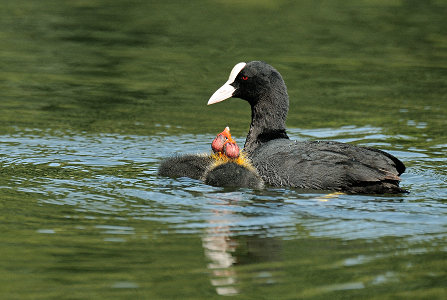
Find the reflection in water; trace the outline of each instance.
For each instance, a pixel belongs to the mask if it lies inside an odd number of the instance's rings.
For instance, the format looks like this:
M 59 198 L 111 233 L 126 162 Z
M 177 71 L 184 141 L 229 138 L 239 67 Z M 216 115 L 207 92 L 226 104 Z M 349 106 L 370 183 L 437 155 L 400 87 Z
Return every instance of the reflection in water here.
M 224 207 L 230 203 L 221 203 L 222 209 L 214 209 L 212 212 L 212 218 L 207 221 L 211 226 L 207 226 L 202 242 L 205 254 L 210 261 L 207 267 L 212 273 L 211 283 L 215 288 L 218 295 L 233 295 L 241 293 L 239 287 L 241 283 L 237 273 L 236 265 L 252 264 L 254 263 L 258 265 L 268 261 L 277 261 L 281 249 L 280 245 L 281 241 L 275 238 L 260 237 L 259 234 L 251 236 L 236 236 L 232 227 L 231 218 L 229 218 L 234 212 Z M 271 284 L 276 282 L 272 277 L 272 272 L 264 269 L 260 269 L 254 276 L 263 283 Z
M 226 214 L 232 214 L 230 210 L 223 209 L 221 210 L 213 210 L 213 216 L 216 217 L 208 221 L 210 225 L 207 227 L 205 236 L 202 239 L 205 254 L 210 261 L 207 267 L 211 270 L 213 277 L 211 280 L 211 284 L 215 286 L 217 294 L 222 295 L 232 295 L 240 293 L 236 286 L 237 283 L 237 277 L 236 270 L 232 267 L 237 261 L 235 257 L 233 256 L 238 244 L 231 236 L 231 226 L 229 220 L 224 218 Z

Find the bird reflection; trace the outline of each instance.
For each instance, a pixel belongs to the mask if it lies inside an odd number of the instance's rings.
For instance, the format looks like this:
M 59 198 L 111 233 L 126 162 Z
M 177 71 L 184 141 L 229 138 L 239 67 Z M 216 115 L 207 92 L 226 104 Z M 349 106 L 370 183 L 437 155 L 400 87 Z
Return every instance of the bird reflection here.
M 221 217 L 232 213 L 228 210 L 224 209 L 222 210 L 213 210 L 213 216 L 217 218 L 209 220 L 210 226 L 207 227 L 206 233 L 202 240 L 205 254 L 210 261 L 207 266 L 212 272 L 211 284 L 216 288 L 217 295 L 231 295 L 238 294 L 239 292 L 235 285 L 237 284 L 237 274 L 233 267 L 233 265 L 237 262 L 235 257 L 233 255 L 237 247 L 237 242 L 230 237 L 231 232 L 228 220 Z
M 217 295 L 233 295 L 240 294 L 241 280 L 238 276 L 238 268 L 235 266 L 254 264 L 258 264 L 270 261 L 278 261 L 281 250 L 281 241 L 276 238 L 261 237 L 262 233 L 259 228 L 250 230 L 257 231 L 254 235 L 236 235 L 237 231 L 241 231 L 240 222 L 236 222 L 240 225 L 235 225 L 235 220 L 238 216 L 234 211 L 226 208 L 234 204 L 226 202 L 221 205 L 222 209 L 214 209 L 208 222 L 209 224 L 202 239 L 202 243 L 206 257 L 210 260 L 207 267 L 211 272 L 211 277 L 210 282 L 215 287 Z M 272 276 L 272 270 L 261 269 L 257 265 L 256 272 L 249 273 L 263 284 L 271 284 L 277 282 Z M 248 278 L 245 275 L 240 278 Z M 278 269 L 273 271 L 277 273 Z

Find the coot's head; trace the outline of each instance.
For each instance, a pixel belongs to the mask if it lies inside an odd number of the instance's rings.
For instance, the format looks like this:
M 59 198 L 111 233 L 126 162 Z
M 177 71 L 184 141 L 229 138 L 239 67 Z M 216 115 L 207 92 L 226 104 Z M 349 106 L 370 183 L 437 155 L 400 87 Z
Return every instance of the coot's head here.
M 248 63 L 241 62 L 234 66 L 226 83 L 215 92 L 208 101 L 208 105 L 220 102 L 231 97 L 247 100 L 252 106 L 257 104 L 259 100 L 267 97 L 270 98 L 277 98 L 284 95 L 288 101 L 286 87 L 280 73 L 274 68 L 265 62 L 259 61 L 253 61 Z
M 235 140 L 232 138 L 229 127 L 228 126 L 220 133 L 219 133 L 213 141 L 211 145 L 211 147 L 214 153 L 226 156 L 229 158 L 238 158 L 240 153 L 239 147 L 238 146 Z
M 281 138 L 288 138 L 285 130 L 289 104 L 289 100 L 286 86 L 280 74 L 276 69 L 264 62 L 258 61 L 254 61 L 247 63 L 239 63 L 234 66 L 226 83 L 214 93 L 208 101 L 208 105 L 220 102 L 231 97 L 240 98 L 246 100 L 251 105 L 252 117 L 250 128 L 244 147 L 245 151 L 250 154 L 260 145 L 274 139 Z
M 214 153 L 216 153 L 223 152 L 224 146 L 228 142 L 231 137 L 229 127 L 227 127 L 220 133 L 219 133 L 213 141 L 211 145 L 211 147 Z

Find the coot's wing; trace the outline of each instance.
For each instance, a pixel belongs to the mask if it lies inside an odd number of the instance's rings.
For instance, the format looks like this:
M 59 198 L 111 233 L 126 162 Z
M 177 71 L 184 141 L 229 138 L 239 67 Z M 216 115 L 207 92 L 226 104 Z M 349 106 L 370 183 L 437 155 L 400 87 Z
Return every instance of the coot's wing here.
M 265 182 L 274 186 L 291 186 L 300 188 L 337 190 L 366 193 L 403 192 L 398 186 L 399 179 L 398 175 L 404 170 L 403 164 L 394 157 L 379 150 L 335 142 L 324 141 L 308 142 L 296 142 L 285 139 L 279 139 L 268 142 L 256 149 L 252 156 L 253 163 Z

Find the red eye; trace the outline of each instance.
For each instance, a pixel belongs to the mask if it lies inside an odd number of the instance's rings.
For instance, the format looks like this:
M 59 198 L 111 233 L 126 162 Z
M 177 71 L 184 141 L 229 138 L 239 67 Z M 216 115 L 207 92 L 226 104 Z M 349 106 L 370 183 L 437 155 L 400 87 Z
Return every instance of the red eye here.
M 242 78 L 244 81 L 248 79 L 248 77 L 247 76 L 243 76 Z

